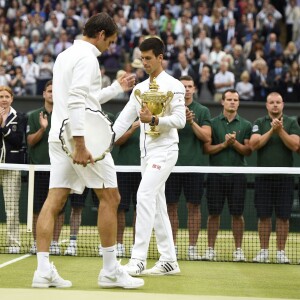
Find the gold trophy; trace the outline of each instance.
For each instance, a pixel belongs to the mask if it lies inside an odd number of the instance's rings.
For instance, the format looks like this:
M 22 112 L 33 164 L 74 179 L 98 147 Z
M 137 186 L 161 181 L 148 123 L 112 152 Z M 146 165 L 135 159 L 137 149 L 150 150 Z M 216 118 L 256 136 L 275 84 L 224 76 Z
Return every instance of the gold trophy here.
M 134 94 L 137 100 L 143 108 L 143 104 L 145 103 L 150 111 L 153 115 L 158 117 L 163 116 L 169 103 L 170 103 L 173 98 L 173 92 L 169 91 L 165 93 L 160 91 L 158 91 L 159 87 L 159 86 L 156 82 L 156 77 L 155 79 L 154 77 L 152 82 L 150 82 L 149 87 L 150 89 L 142 94 L 140 90 L 139 89 L 135 90 Z M 150 125 L 150 130 L 146 131 L 145 133 L 152 136 L 158 136 L 160 133 L 157 129 L 155 125 Z

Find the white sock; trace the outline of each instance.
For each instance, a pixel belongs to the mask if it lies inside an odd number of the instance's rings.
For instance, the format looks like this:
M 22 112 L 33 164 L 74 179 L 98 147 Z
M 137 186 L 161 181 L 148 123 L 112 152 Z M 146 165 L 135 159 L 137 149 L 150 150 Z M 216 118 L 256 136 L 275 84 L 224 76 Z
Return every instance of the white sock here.
M 37 255 L 37 264 L 38 262 L 37 270 L 42 273 L 45 274 L 49 273 L 50 269 L 50 267 L 49 252 L 38 252 Z
M 102 247 L 103 257 L 103 269 L 107 271 L 108 273 L 112 273 L 115 271 L 116 267 L 117 260 L 116 255 L 116 245 L 109 247 Z

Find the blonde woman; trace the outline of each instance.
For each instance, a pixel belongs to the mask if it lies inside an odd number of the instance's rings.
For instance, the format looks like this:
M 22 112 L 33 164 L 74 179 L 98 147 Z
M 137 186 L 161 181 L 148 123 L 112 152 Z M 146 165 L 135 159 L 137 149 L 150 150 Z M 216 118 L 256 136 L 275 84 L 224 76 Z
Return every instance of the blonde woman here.
M 19 164 L 24 163 L 24 156 L 22 150 L 23 141 L 25 133 L 26 123 L 26 118 L 24 114 L 17 112 L 11 105 L 13 101 L 13 93 L 10 87 L 4 86 L 0 86 L 0 125 L 1 135 L 0 146 L 1 150 L 0 159 L 0 163 L 10 163 Z M 20 240 L 19 225 L 19 200 L 21 188 L 21 172 L 17 170 L 0 170 L 0 183 L 2 186 L 5 205 L 5 209 L 7 221 L 7 233 L 8 253 L 15 254 L 19 253 L 21 244 Z
M 245 70 L 246 71 L 243 71 L 240 77 L 241 81 L 239 81 L 236 85 L 236 89 L 240 96 L 240 100 L 243 101 L 252 101 L 254 96 L 254 91 L 252 83 L 248 82 L 250 81 L 250 76 L 249 72 Z

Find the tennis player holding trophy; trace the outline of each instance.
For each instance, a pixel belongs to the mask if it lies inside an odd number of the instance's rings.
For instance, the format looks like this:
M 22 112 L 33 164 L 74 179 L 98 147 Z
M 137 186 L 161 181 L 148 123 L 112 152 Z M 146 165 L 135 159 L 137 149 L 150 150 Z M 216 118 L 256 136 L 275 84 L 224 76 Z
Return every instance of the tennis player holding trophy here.
M 116 136 L 116 140 L 124 134 L 138 116 L 141 124 L 140 133 L 141 166 L 142 178 L 137 194 L 135 241 L 130 261 L 124 267 L 131 276 L 145 275 L 168 275 L 180 273 L 180 269 L 177 262 L 170 221 L 168 215 L 164 191 L 165 183 L 177 161 L 178 155 L 178 144 L 179 140 L 177 130 L 183 128 L 186 122 L 185 109 L 185 89 L 182 83 L 165 72 L 162 65 L 164 50 L 164 45 L 160 37 L 152 36 L 146 38 L 140 45 L 141 57 L 145 71 L 149 75 L 148 79 L 136 85 L 131 94 L 129 101 L 117 119 L 113 127 Z M 146 270 L 146 263 L 149 244 L 153 228 L 155 229 L 156 238 L 160 258 L 153 268 Z

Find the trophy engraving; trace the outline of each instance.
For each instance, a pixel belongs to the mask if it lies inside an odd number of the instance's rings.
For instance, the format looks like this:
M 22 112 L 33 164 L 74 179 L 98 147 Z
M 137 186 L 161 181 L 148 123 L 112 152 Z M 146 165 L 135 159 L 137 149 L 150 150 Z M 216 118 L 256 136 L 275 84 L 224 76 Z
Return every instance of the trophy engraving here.
M 159 91 L 159 86 L 156 82 L 156 78 L 153 78 L 153 80 L 149 85 L 149 90 L 141 94 L 141 91 L 137 89 L 134 93 L 136 99 L 140 104 L 142 107 L 145 103 L 153 115 L 154 115 L 158 117 L 163 116 L 165 112 L 167 107 L 173 98 L 174 94 L 170 91 L 166 92 Z M 160 133 L 156 125 L 152 126 L 151 124 L 150 126 L 150 130 L 146 131 L 145 133 L 152 136 L 158 136 Z

